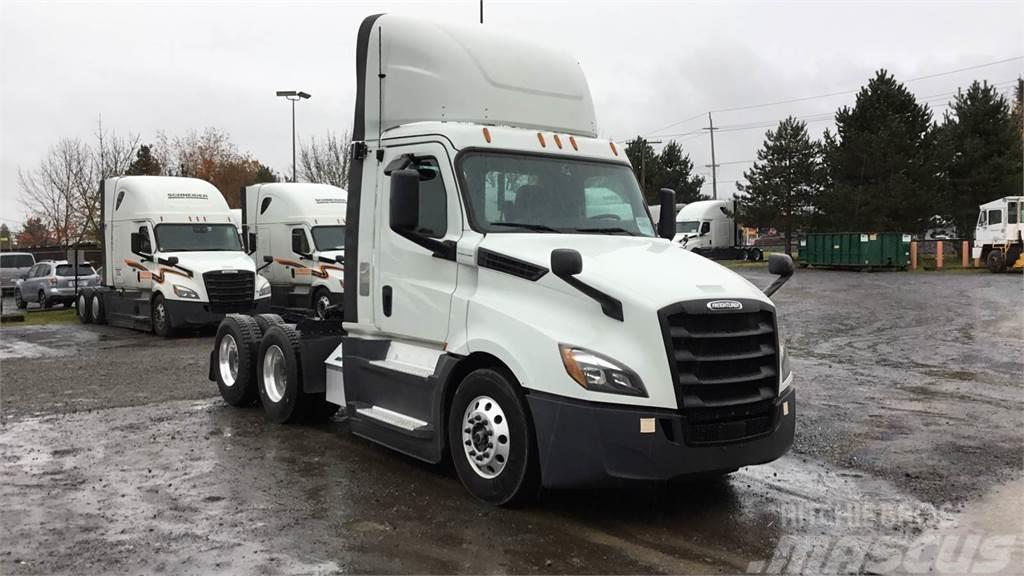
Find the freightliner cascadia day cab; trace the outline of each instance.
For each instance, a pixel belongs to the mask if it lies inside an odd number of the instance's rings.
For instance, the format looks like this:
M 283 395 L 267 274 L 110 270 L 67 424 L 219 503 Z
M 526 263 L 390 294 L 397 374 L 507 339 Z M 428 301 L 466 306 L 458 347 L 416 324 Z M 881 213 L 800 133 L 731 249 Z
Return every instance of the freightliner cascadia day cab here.
M 1015 270 L 1024 269 L 1024 196 L 1011 196 L 992 201 L 980 206 L 979 214 L 975 234 L 975 240 L 972 250 L 972 257 L 981 261 L 993 273 L 1003 272 L 1008 269 Z
M 260 329 L 255 319 L 232 315 L 220 323 L 209 372 L 227 403 L 246 406 L 259 398 L 270 420 L 281 422 L 321 418 L 343 406 L 353 433 L 430 463 L 450 457 L 467 491 L 488 503 L 503 504 L 532 496 L 540 486 L 556 488 L 627 479 L 663 480 L 694 473 L 724 474 L 743 466 L 773 461 L 788 450 L 794 438 L 795 389 L 771 294 L 793 273 L 792 261 L 783 256 L 769 260 L 769 269 L 780 276 L 764 292 L 730 270 L 672 244 L 674 205 L 671 190 L 662 192 L 663 238 L 659 238 L 623 149 L 599 137 L 589 89 L 579 63 L 560 52 L 499 36 L 487 27 L 463 29 L 383 14 L 364 20 L 357 39 L 357 92 L 346 220 L 344 322 L 307 320 Z
M 242 217 L 243 239 L 259 270 L 259 274 L 270 281 L 272 293 L 271 305 L 277 308 L 307 309 L 320 319 L 326 317 L 331 306 L 341 306 L 344 289 L 343 274 L 347 193 L 340 188 L 331 185 L 307 183 L 273 183 L 248 186 L 242 192 L 243 204 Z
M 251 313 L 269 310 L 270 285 L 265 279 L 257 277 L 254 264 L 243 249 L 237 227 L 231 220 L 228 206 L 219 190 L 206 181 L 190 178 L 146 176 L 127 176 L 107 179 L 101 182 L 104 259 L 102 286 L 80 291 L 77 304 L 80 321 L 102 323 L 141 330 L 151 330 L 158 335 L 172 336 L 178 328 L 216 324 L 228 313 Z
M 740 230 L 735 221 L 735 202 L 731 200 L 704 200 L 688 204 L 679 211 L 675 218 L 676 226 L 673 242 L 681 244 L 685 249 L 713 259 L 763 260 L 763 252 L 757 247 L 742 245 Z

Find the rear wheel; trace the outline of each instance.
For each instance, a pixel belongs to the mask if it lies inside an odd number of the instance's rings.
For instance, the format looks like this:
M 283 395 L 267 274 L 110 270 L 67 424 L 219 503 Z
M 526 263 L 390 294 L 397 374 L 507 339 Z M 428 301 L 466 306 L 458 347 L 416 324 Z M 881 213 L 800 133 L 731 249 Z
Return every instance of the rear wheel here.
M 89 305 L 92 321 L 96 324 L 106 324 L 105 311 L 103 300 L 99 292 L 92 292 L 89 301 Z
M 38 294 L 38 300 L 39 304 L 42 309 L 48 309 L 51 307 L 51 303 L 46 296 L 44 291 L 40 290 Z
M 272 325 L 281 325 L 286 324 L 284 320 L 279 314 L 266 313 L 264 314 L 259 314 L 252 317 L 258 326 L 259 331 L 259 335 L 264 334 Z
M 504 505 L 523 502 L 535 496 L 539 485 L 539 467 L 533 430 L 524 399 L 514 381 L 506 372 L 492 369 L 480 369 L 469 374 L 459 385 L 452 402 L 448 417 L 449 449 L 460 480 L 469 492 L 479 499 L 494 505 Z
M 749 253 L 749 260 L 754 261 L 762 261 L 764 257 L 763 256 L 763 252 L 758 248 L 752 248 Z
M 248 406 L 253 404 L 258 396 L 257 385 L 255 378 L 256 370 L 255 363 L 259 348 L 259 329 L 254 319 L 244 315 L 230 314 L 219 324 L 215 342 L 214 371 L 219 391 L 223 399 L 231 406 Z
M 164 298 L 161 294 L 157 294 L 153 299 L 151 312 L 152 326 L 153 331 L 156 335 L 164 337 L 172 337 L 174 332 L 172 320 Z
M 330 417 L 340 408 L 326 401 L 324 392 L 310 394 L 302 392 L 302 377 L 300 351 L 300 333 L 290 324 L 271 325 L 263 336 L 259 349 L 259 360 L 257 364 L 257 380 L 260 399 L 267 415 L 273 421 L 279 423 L 291 423 L 303 420 L 310 423 Z
M 1000 273 L 1004 271 L 1006 263 L 1004 253 L 1000 250 L 994 249 L 987 254 L 986 263 L 987 267 L 991 273 Z
M 90 300 L 88 292 L 79 292 L 76 304 L 77 313 L 80 321 L 83 324 L 88 324 L 93 321 L 93 317 L 89 308 Z

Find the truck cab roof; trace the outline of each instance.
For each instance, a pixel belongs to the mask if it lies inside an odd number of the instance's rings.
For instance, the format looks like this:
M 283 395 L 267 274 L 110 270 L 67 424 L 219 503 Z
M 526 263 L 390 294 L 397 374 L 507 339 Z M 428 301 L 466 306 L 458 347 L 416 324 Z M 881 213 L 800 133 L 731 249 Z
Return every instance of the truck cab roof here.
M 105 209 L 113 211 L 105 217 L 117 221 L 122 220 L 151 219 L 158 223 L 162 221 L 175 222 L 192 221 L 210 223 L 231 223 L 230 211 L 227 203 L 220 191 L 209 182 L 195 178 L 152 176 L 124 176 L 106 179 L 104 185 L 107 195 L 113 195 L 112 201 L 105 204 Z
M 348 193 L 343 189 L 332 185 L 316 183 L 264 183 L 247 187 L 243 203 L 258 202 L 259 205 L 248 205 L 246 212 L 253 209 L 258 215 L 256 219 L 261 223 L 274 223 L 309 222 L 313 224 L 345 224 Z M 244 213 L 243 220 L 253 223 L 253 215 Z

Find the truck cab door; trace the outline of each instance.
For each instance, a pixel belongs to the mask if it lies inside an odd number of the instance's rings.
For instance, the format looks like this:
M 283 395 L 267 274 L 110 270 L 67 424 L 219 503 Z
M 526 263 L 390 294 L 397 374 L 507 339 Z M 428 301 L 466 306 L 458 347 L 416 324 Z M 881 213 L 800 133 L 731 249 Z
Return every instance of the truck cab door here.
M 447 339 L 452 296 L 456 287 L 457 265 L 454 260 L 435 256 L 432 251 L 401 236 L 390 228 L 389 214 L 391 177 L 380 174 L 379 193 L 381 200 L 377 205 L 378 260 L 374 299 L 374 322 L 380 330 L 413 339 L 442 343 Z M 449 156 L 445 147 L 436 142 L 388 149 L 381 165 L 381 170 L 399 155 L 411 154 L 420 170 L 419 231 L 426 236 L 444 242 L 457 242 L 461 236 L 462 226 L 461 207 Z
M 987 219 L 986 234 L 989 239 L 989 243 L 994 242 L 998 242 L 1006 239 L 1006 222 L 1005 213 L 1002 208 L 993 208 L 987 210 Z

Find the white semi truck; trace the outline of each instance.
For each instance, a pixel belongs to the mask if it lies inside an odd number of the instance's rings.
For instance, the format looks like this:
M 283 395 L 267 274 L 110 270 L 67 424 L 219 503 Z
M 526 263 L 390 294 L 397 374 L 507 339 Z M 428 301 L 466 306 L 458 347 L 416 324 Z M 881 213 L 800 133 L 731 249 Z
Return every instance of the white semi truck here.
M 743 245 L 740 230 L 735 221 L 735 202 L 731 200 L 706 200 L 686 204 L 677 214 L 675 220 L 676 227 L 673 241 L 682 245 L 685 249 L 715 260 L 747 260 L 758 261 L 763 260 L 763 253 L 760 248 Z
M 980 205 L 972 252 L 972 258 L 982 261 L 991 272 L 999 273 L 1009 269 L 1017 270 L 1024 269 L 1024 218 L 1024 196 L 1009 196 Z
M 488 503 L 503 504 L 532 496 L 540 486 L 556 488 L 630 479 L 666 479 L 696 473 L 719 474 L 780 458 L 793 442 L 796 409 L 793 377 L 771 295 L 794 271 L 786 255 L 769 260 L 778 279 L 763 292 L 736 273 L 672 244 L 673 194 L 662 194 L 662 238 L 656 238 L 650 215 L 625 154 L 614 142 L 599 138 L 591 97 L 581 66 L 563 53 L 500 36 L 488 28 L 457 28 L 383 14 L 363 21 L 357 39 L 357 90 L 346 222 L 344 322 L 307 320 L 290 326 L 232 314 L 221 323 L 210 360 L 210 376 L 229 405 L 250 405 L 259 398 L 269 419 L 278 422 L 323 418 L 343 406 L 353 433 L 430 463 L 450 457 L 467 491 Z
M 345 226 L 347 194 L 340 188 L 325 184 L 303 183 L 274 183 L 249 186 L 242 190 L 242 231 L 247 248 L 259 268 L 259 274 L 270 282 L 272 293 L 271 305 L 277 308 L 310 310 L 319 318 L 325 318 L 332 306 L 341 306 L 344 289 L 344 262 Z
M 158 335 L 171 336 L 181 327 L 217 324 L 227 313 L 251 313 L 269 310 L 270 284 L 264 279 L 256 276 L 254 264 L 243 249 L 237 227 L 231 220 L 229 208 L 221 193 L 206 181 L 190 178 L 147 176 L 127 176 L 107 179 L 101 182 L 104 263 L 101 287 L 80 289 L 77 305 L 79 318 L 84 323 L 102 323 L 142 330 L 151 330 Z

